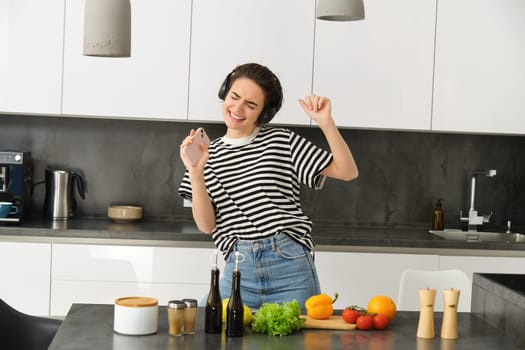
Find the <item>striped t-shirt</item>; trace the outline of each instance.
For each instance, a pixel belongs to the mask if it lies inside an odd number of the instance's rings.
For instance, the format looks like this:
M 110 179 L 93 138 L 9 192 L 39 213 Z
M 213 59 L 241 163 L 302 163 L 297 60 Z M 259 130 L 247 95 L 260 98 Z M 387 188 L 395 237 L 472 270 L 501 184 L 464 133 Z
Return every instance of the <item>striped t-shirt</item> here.
M 269 237 L 283 232 L 312 251 L 314 245 L 311 234 L 312 222 L 302 211 L 300 201 L 300 185 L 304 184 L 318 190 L 322 185 L 324 178 L 320 173 L 331 163 L 332 155 L 289 129 L 263 126 L 254 136 L 242 144 L 228 143 L 226 137 L 216 139 L 209 145 L 209 158 L 204 170 L 205 182 L 209 196 L 215 209 L 216 226 L 212 233 L 212 237 L 218 249 L 226 256 L 238 240 L 252 240 Z M 191 201 L 192 191 L 187 170 L 179 188 L 179 195 Z

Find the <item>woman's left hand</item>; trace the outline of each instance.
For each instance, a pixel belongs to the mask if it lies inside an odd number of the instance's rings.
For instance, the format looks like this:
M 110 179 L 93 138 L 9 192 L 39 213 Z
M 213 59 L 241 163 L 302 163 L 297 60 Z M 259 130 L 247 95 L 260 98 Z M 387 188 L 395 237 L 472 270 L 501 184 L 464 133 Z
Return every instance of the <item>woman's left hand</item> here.
M 321 128 L 331 123 L 333 124 L 333 120 L 331 114 L 331 102 L 329 98 L 312 94 L 307 96 L 303 99 L 299 99 L 300 104 L 304 110 Z

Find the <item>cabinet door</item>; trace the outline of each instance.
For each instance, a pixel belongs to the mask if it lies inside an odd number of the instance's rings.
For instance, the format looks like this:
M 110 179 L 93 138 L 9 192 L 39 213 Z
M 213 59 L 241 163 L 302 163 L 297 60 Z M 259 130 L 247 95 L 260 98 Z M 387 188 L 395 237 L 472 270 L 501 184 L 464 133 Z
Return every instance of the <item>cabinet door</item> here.
M 252 62 L 264 64 L 279 76 L 284 92 L 284 99 L 281 111 L 276 116 L 273 122 L 288 124 L 309 124 L 310 121 L 298 103 L 298 99 L 310 93 L 312 85 L 312 61 L 315 8 L 315 0 L 276 0 L 256 1 L 234 0 L 193 0 L 193 7 L 189 103 L 189 119 L 222 122 L 221 102 L 216 95 L 226 75 L 237 65 Z
M 333 116 L 339 126 L 374 128 L 430 130 L 435 16 L 436 0 L 366 0 L 365 5 L 366 20 L 354 22 L 334 22 L 318 20 L 316 25 L 314 71 L 314 93 L 331 97 L 333 101 Z
M 0 242 L 0 274 L 1 278 L 0 287 L 0 296 L 4 301 L 17 310 L 31 315 L 44 316 L 49 316 L 50 282 L 51 244 L 35 243 Z
M 62 73 L 63 22 L 64 14 L 64 0 L 0 0 L 0 112 L 57 114 L 60 112 Z
M 64 315 L 73 303 L 113 303 L 116 298 L 131 295 L 144 295 L 157 298 L 160 304 L 166 304 L 170 298 L 193 298 L 202 299 L 209 289 L 211 260 L 214 249 L 195 248 L 154 247 L 97 245 L 53 244 L 51 311 L 53 315 Z M 223 270 L 224 262 L 221 258 L 219 267 Z
M 440 270 L 453 269 L 459 269 L 463 271 L 472 279 L 473 277 L 473 273 L 498 273 L 521 274 L 525 274 L 525 258 L 521 257 L 489 257 L 467 256 L 440 256 Z
M 164 1 L 160 0 L 137 0 L 131 2 L 132 18 L 131 58 L 112 58 L 82 56 L 84 0 L 68 0 L 66 6 L 65 44 L 64 61 L 64 85 L 63 114 L 140 118 L 169 119 L 186 119 L 187 111 L 187 101 L 191 0 Z
M 453 269 L 459 269 L 465 272 L 470 278 L 472 281 L 474 273 L 506 273 L 525 274 L 525 258 L 521 257 L 489 257 L 467 256 L 440 256 L 440 270 Z M 467 306 L 467 311 L 470 311 L 471 307 L 471 294 L 467 294 L 467 296 L 460 294 L 460 303 Z
M 497 0 L 487 1 L 465 0 L 439 0 L 436 37 L 435 82 L 432 126 L 433 130 L 500 133 L 525 133 L 524 113 L 525 107 L 525 33 L 525 2 L 521 0 Z
M 315 261 L 321 286 L 322 292 L 330 295 L 336 292 L 340 294 L 334 306 L 339 309 L 352 305 L 366 307 L 370 299 L 376 295 L 387 295 L 395 301 L 398 295 L 401 275 L 404 269 L 439 270 L 439 256 L 435 255 L 364 253 L 330 252 L 316 252 Z

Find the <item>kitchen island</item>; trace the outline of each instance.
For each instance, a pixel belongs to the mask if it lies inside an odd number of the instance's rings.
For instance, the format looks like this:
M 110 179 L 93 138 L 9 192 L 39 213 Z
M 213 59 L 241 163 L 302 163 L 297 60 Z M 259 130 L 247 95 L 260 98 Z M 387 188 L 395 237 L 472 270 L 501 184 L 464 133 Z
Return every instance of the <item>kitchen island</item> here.
M 442 318 L 442 313 L 435 313 L 435 333 L 437 337 L 429 340 L 419 339 L 416 336 L 419 312 L 400 312 L 385 331 L 363 331 L 357 330 L 347 331 L 325 330 L 303 330 L 287 336 L 279 337 L 256 334 L 248 327 L 243 338 L 229 338 L 223 334 L 208 334 L 203 331 L 204 319 L 204 310 L 199 307 L 195 334 L 173 337 L 168 334 L 167 314 L 165 306 L 159 306 L 158 329 L 156 334 L 144 336 L 129 336 L 113 333 L 113 305 L 73 304 L 51 344 L 49 349 L 55 350 L 78 349 L 124 349 L 128 350 L 139 349 L 263 349 L 362 349 L 405 350 L 409 349 L 426 350 L 444 349 L 451 350 L 485 350 L 501 349 L 512 350 L 523 349 L 524 344 L 515 343 L 515 338 L 505 336 L 498 330 L 479 318 L 469 313 L 458 313 L 459 338 L 455 340 L 446 340 L 439 337 Z

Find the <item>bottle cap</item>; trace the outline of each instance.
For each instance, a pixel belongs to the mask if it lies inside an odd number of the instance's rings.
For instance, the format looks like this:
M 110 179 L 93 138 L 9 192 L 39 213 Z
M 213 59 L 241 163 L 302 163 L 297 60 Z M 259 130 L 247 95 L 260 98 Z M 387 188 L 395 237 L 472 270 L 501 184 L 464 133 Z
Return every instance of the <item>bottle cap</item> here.
M 186 303 L 180 300 L 172 300 L 168 302 L 168 308 L 173 309 L 182 309 L 186 308 Z
M 192 299 L 186 298 L 181 301 L 184 302 L 187 308 L 192 308 L 197 307 L 198 303 L 196 299 Z

